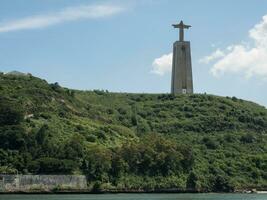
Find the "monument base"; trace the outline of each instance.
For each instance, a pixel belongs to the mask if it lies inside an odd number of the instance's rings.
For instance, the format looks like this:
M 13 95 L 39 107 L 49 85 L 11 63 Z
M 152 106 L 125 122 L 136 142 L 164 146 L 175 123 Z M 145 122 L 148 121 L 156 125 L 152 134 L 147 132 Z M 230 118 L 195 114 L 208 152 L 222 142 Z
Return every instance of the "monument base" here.
M 172 76 L 171 93 L 174 94 L 192 94 L 193 92 L 193 86 L 192 71 L 190 47 L 190 42 L 188 41 L 176 41 L 173 46 L 173 53 L 172 72 Z

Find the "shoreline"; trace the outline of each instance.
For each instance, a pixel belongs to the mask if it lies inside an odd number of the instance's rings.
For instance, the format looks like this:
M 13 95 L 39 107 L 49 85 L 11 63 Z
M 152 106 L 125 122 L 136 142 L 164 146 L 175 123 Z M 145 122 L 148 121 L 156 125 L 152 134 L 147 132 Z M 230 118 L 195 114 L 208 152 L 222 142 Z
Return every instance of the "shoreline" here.
M 99 184 L 96 182 L 88 182 L 87 177 L 83 175 L 0 175 L 0 194 L 103 194 L 134 193 L 252 193 L 267 194 L 267 189 L 265 185 L 259 186 L 249 186 L 242 188 L 236 188 L 230 187 L 224 190 L 213 190 L 213 191 L 203 188 L 192 188 L 174 187 L 170 188 L 164 187 L 160 188 L 154 187 L 149 188 L 143 187 L 130 188 L 126 187 L 121 187 L 109 185 Z
M 5 191 L 6 192 L 0 191 L 0 195 L 14 195 L 18 194 L 27 195 L 43 195 L 48 194 L 46 195 L 55 194 L 59 195 L 70 194 L 76 195 L 79 194 L 129 194 L 267 194 L 267 190 L 261 190 L 257 191 L 253 190 L 249 190 L 243 189 L 245 190 L 239 190 L 231 192 L 221 191 L 215 192 L 195 191 L 190 190 L 186 191 L 178 190 L 171 190 L 165 189 L 167 190 L 105 190 L 101 191 L 83 190 L 66 190 L 54 191 L 50 190 L 44 191 Z

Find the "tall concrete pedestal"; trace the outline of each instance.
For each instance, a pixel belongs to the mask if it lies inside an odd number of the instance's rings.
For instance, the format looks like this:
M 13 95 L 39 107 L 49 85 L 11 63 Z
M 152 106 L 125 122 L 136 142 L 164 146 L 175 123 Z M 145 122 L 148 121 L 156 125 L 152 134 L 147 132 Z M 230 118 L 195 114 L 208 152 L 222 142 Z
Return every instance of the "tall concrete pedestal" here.
M 192 70 L 191 59 L 190 42 L 188 41 L 176 41 L 173 46 L 173 52 L 172 73 L 171 94 L 192 94 L 193 92 L 193 85 Z

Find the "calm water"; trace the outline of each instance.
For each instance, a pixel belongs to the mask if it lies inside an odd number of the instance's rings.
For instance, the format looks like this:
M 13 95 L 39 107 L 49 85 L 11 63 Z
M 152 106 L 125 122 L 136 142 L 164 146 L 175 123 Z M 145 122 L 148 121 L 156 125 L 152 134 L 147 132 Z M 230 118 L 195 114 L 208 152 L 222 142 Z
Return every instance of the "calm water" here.
M 267 194 L 113 194 L 95 195 L 89 194 L 87 195 L 0 195 L 0 200 L 267 200 Z

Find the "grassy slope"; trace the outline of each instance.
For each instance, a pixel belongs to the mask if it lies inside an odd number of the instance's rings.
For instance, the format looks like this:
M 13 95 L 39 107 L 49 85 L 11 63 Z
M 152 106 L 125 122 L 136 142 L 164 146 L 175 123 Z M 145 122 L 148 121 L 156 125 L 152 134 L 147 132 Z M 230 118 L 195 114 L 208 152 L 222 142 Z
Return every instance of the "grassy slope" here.
M 177 145 L 188 145 L 192 149 L 195 159 L 192 169 L 184 174 L 181 182 L 188 180 L 189 175 L 196 179 L 194 187 L 201 188 L 209 188 L 210 181 L 215 173 L 230 178 L 226 180 L 236 187 L 267 187 L 267 109 L 254 103 L 235 98 L 221 97 L 210 95 L 183 95 L 173 96 L 165 94 L 140 94 L 112 93 L 100 91 L 76 91 L 63 88 L 56 85 L 50 85 L 44 80 L 29 76 L 0 75 L 0 96 L 8 99 L 24 110 L 24 115 L 30 117 L 22 122 L 28 134 L 36 133 L 45 123 L 49 128 L 49 144 L 57 151 L 61 151 L 58 146 L 73 137 L 81 136 L 85 149 L 96 145 L 106 148 L 116 148 L 128 141 L 139 141 L 145 134 L 156 133 L 170 140 L 175 141 Z

